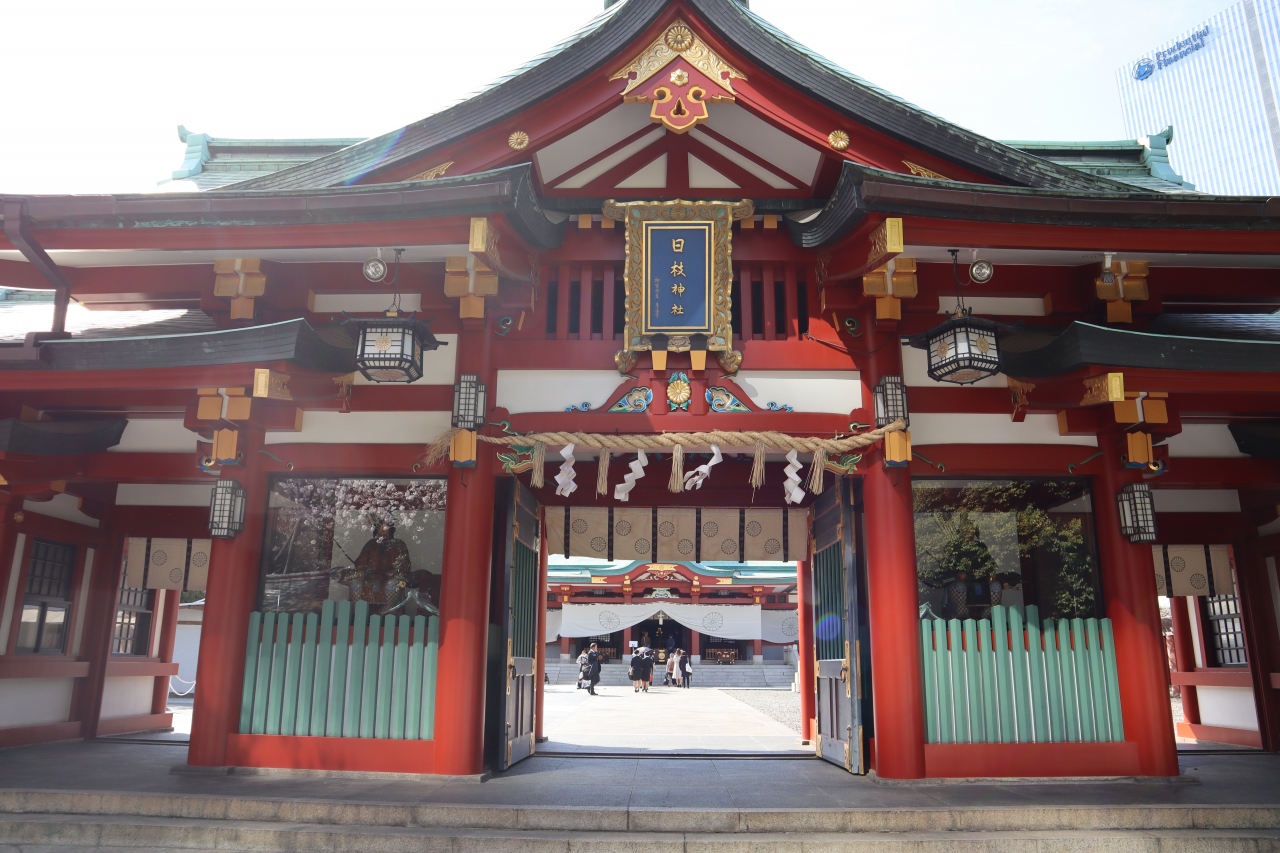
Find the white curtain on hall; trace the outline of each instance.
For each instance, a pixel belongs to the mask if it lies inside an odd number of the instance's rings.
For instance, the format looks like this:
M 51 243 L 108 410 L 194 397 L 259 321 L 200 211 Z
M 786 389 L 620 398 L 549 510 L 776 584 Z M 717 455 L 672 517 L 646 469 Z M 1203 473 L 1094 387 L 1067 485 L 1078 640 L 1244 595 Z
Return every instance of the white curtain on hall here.
M 559 639 L 563 613 L 559 610 L 555 609 L 548 609 L 546 613 L 546 622 L 545 643 L 551 643 Z
M 560 635 L 577 638 L 616 632 L 654 617 L 660 611 L 679 623 L 704 635 L 739 640 L 761 638 L 761 609 L 759 605 L 737 605 L 679 604 L 664 600 L 656 600 L 651 603 L 635 604 L 564 604 L 561 610 L 562 618 L 559 628 Z
M 561 609 L 562 619 L 559 630 L 562 636 L 577 638 L 613 633 L 635 625 L 653 616 L 665 608 L 661 601 L 642 604 L 592 604 L 588 605 L 565 603 Z
M 762 610 L 762 636 L 765 641 L 776 643 L 798 643 L 799 635 L 798 613 L 797 609 L 782 610 Z
M 662 608 L 667 615 L 681 624 L 704 635 L 738 640 L 761 639 L 761 606 L 754 605 L 666 604 Z

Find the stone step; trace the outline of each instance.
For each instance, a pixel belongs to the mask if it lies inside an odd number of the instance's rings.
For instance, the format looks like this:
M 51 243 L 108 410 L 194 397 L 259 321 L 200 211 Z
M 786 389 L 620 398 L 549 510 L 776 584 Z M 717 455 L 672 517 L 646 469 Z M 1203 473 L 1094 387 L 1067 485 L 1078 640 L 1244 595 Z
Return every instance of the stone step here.
M 410 803 L 363 803 L 335 800 L 118 792 L 0 789 L 0 844 L 19 842 L 7 840 L 15 832 L 34 832 L 14 826 L 93 825 L 138 819 L 179 820 L 226 822 L 256 826 L 273 823 L 314 826 L 518 830 L 570 832 L 688 832 L 742 835 L 791 832 L 842 833 L 928 832 L 1199 831 L 1280 829 L 1280 806 L 1202 805 L 1144 805 L 894 808 L 787 808 L 773 809 L 543 806 Z M 24 836 L 27 841 L 38 844 L 39 838 Z
M 766 687 L 780 689 L 790 689 L 795 679 L 795 666 L 772 664 L 757 665 L 745 663 L 728 666 L 708 665 L 695 667 L 694 684 L 703 687 Z M 572 685 L 577 683 L 579 670 L 576 664 L 550 663 L 545 670 L 551 684 Z M 601 669 L 601 683 L 607 686 L 624 686 L 630 684 L 624 664 L 607 664 Z M 662 671 L 655 674 L 656 682 L 662 682 Z
M 673 831 L 665 819 L 683 825 L 685 814 L 669 809 L 656 810 L 663 825 L 650 831 L 560 830 L 480 827 L 360 826 L 174 818 L 33 814 L 0 818 L 0 844 L 19 845 L 22 851 L 79 849 L 223 851 L 293 851 L 297 853 L 335 853 L 375 851 L 425 853 L 434 851 L 487 850 L 538 853 L 613 853 L 624 850 L 643 850 L 647 853 L 776 853 L 780 850 L 820 850 L 832 853 L 962 853 L 998 850 L 1037 851 L 1087 851 L 1091 853 L 1162 853 L 1169 850 L 1253 853 L 1280 850 L 1280 829 L 1172 829 L 940 830 L 824 832 L 815 831 L 763 832 L 757 834 Z M 589 814 L 578 810 L 579 817 L 590 823 Z

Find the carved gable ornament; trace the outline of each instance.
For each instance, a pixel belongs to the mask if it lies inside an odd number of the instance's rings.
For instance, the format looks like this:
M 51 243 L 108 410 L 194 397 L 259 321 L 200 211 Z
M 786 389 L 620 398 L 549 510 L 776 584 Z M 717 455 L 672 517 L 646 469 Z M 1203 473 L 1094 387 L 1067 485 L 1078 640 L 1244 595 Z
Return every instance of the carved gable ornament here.
M 731 83 L 734 78 L 746 80 L 745 75 L 725 62 L 682 21 L 678 20 L 636 58 L 612 76 L 611 80 L 626 79 L 627 83 L 621 94 L 625 103 L 651 103 L 651 120 L 676 133 L 684 133 L 708 119 L 708 103 L 715 101 L 733 102 L 736 97 Z

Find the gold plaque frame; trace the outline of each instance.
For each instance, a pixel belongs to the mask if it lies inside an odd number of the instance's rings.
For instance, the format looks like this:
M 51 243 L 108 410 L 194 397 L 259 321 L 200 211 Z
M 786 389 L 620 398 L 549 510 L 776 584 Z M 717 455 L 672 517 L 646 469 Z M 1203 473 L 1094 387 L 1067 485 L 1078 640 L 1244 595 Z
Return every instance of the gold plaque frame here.
M 731 292 L 733 275 L 731 260 L 732 222 L 754 216 L 754 208 L 750 199 L 735 202 L 721 201 L 617 202 L 610 199 L 603 207 L 603 216 L 625 223 L 625 287 L 623 351 L 619 354 L 618 363 L 634 362 L 634 353 L 652 350 L 652 338 L 644 333 L 644 227 L 646 222 L 712 222 L 710 302 L 708 317 L 711 331 L 706 335 L 706 351 L 727 353 L 732 350 Z M 670 335 L 666 347 L 667 351 L 684 352 L 693 348 L 689 335 Z

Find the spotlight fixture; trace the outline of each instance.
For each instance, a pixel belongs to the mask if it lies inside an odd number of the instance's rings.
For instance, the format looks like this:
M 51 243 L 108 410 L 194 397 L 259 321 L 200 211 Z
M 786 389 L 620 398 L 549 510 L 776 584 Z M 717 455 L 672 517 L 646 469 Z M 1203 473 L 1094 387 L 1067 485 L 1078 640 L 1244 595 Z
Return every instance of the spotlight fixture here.
M 363 274 L 368 281 L 372 283 L 379 283 L 384 280 L 388 272 L 388 265 L 381 257 L 381 249 L 379 249 L 376 257 L 366 260 L 363 265 Z M 399 256 L 399 252 L 397 252 L 397 260 Z
M 971 263 L 969 267 L 969 277 L 972 283 L 984 284 L 990 281 L 994 275 L 994 267 L 992 263 L 984 259 L 978 259 Z
M 1113 257 L 1113 253 L 1108 252 L 1104 254 L 1103 269 L 1100 278 L 1102 284 L 1110 286 L 1116 284 L 1116 275 L 1111 269 Z

